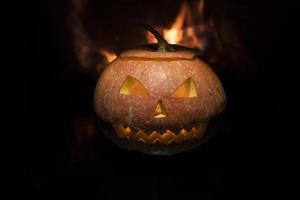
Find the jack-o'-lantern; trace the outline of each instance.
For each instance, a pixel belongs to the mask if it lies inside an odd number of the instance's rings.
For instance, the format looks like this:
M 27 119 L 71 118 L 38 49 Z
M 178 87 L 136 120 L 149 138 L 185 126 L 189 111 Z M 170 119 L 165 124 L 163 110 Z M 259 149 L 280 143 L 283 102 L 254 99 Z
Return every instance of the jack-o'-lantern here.
M 153 28 L 147 26 L 147 28 L 158 40 L 158 44 L 147 45 L 142 47 L 125 51 L 117 58 L 107 66 L 99 78 L 96 86 L 94 100 L 94 105 L 96 113 L 102 120 L 107 122 L 112 125 L 114 131 L 108 131 L 107 135 L 119 145 L 128 149 L 135 149 L 150 154 L 163 154 L 167 155 L 191 149 L 202 143 L 206 137 L 206 130 L 209 120 L 222 111 L 226 105 L 226 100 L 224 91 L 221 83 L 217 76 L 209 66 L 196 55 L 194 51 L 181 46 L 168 44 Z

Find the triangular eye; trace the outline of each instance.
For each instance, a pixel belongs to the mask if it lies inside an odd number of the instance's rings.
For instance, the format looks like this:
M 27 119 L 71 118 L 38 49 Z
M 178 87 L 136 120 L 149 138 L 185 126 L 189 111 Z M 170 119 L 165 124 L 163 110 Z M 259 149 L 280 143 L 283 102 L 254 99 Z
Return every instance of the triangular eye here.
M 194 81 L 190 78 L 186 79 L 171 95 L 171 97 L 197 97 L 197 92 L 196 87 Z
M 140 81 L 139 81 L 131 76 L 127 76 L 126 80 L 123 83 L 120 89 L 120 94 L 131 95 L 136 95 L 149 96 L 149 95 L 147 91 Z

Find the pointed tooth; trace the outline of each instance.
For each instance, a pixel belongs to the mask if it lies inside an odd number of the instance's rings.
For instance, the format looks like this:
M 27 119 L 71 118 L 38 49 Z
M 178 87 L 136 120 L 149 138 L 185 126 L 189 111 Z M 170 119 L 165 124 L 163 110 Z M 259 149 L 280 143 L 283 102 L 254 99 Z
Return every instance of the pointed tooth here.
M 129 139 L 130 135 L 132 135 L 132 132 L 130 127 L 127 127 L 127 128 L 123 130 L 123 135 L 122 133 L 123 137 L 125 137 Z
M 183 143 L 185 139 L 185 136 L 180 132 L 177 136 L 174 141 L 179 144 Z
M 140 133 L 140 137 L 144 139 L 142 140 L 144 140 L 146 144 L 151 144 L 149 138 L 149 136 L 145 134 L 142 130 L 139 130 L 138 134 L 139 133 Z
M 149 142 L 150 143 L 154 144 L 155 143 L 160 139 L 161 135 L 155 131 L 154 131 L 148 136 Z
M 181 134 L 185 136 L 186 137 L 187 137 L 189 133 L 183 128 L 184 129 L 181 129 L 180 133 L 183 133 Z
M 188 132 L 184 129 L 182 129 L 181 132 L 185 137 L 184 139 L 188 141 L 192 139 L 193 137 L 193 133 L 192 132 Z
M 131 131 L 131 129 L 128 125 L 125 129 L 124 127 L 124 131 L 128 131 L 127 132 Z
M 176 137 L 176 135 L 170 131 L 168 129 L 161 137 L 161 138 L 160 142 L 167 145 L 171 143 Z

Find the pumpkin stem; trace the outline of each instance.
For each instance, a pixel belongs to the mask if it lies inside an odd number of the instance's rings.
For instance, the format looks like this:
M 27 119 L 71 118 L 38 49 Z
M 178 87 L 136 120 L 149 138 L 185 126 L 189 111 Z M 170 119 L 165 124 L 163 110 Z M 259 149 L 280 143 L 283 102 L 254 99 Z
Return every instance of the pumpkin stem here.
M 169 44 L 168 43 L 159 33 L 159 32 L 149 25 L 147 24 L 142 24 L 143 27 L 151 33 L 152 33 L 157 40 L 158 42 L 158 46 L 157 51 L 162 52 L 166 52 L 171 51 L 171 52 L 175 51 L 173 47 Z

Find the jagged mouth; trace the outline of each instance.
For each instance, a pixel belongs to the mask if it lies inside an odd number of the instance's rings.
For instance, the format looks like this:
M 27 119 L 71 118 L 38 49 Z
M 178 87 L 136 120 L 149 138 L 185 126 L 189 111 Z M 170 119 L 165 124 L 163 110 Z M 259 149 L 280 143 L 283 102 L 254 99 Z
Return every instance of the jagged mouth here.
M 134 129 L 128 126 L 121 124 L 119 124 L 113 125 L 114 129 L 118 135 L 121 139 L 125 139 L 136 142 L 141 142 L 147 144 L 151 144 L 160 143 L 166 145 L 168 145 L 172 143 L 180 144 L 192 141 L 198 139 L 196 140 L 202 139 L 205 133 L 207 125 L 207 123 L 202 122 L 196 124 L 190 128 L 183 128 L 177 131 L 166 130 L 162 132 L 163 131 L 159 131 L 153 130 L 155 131 L 146 132 L 141 129 Z

